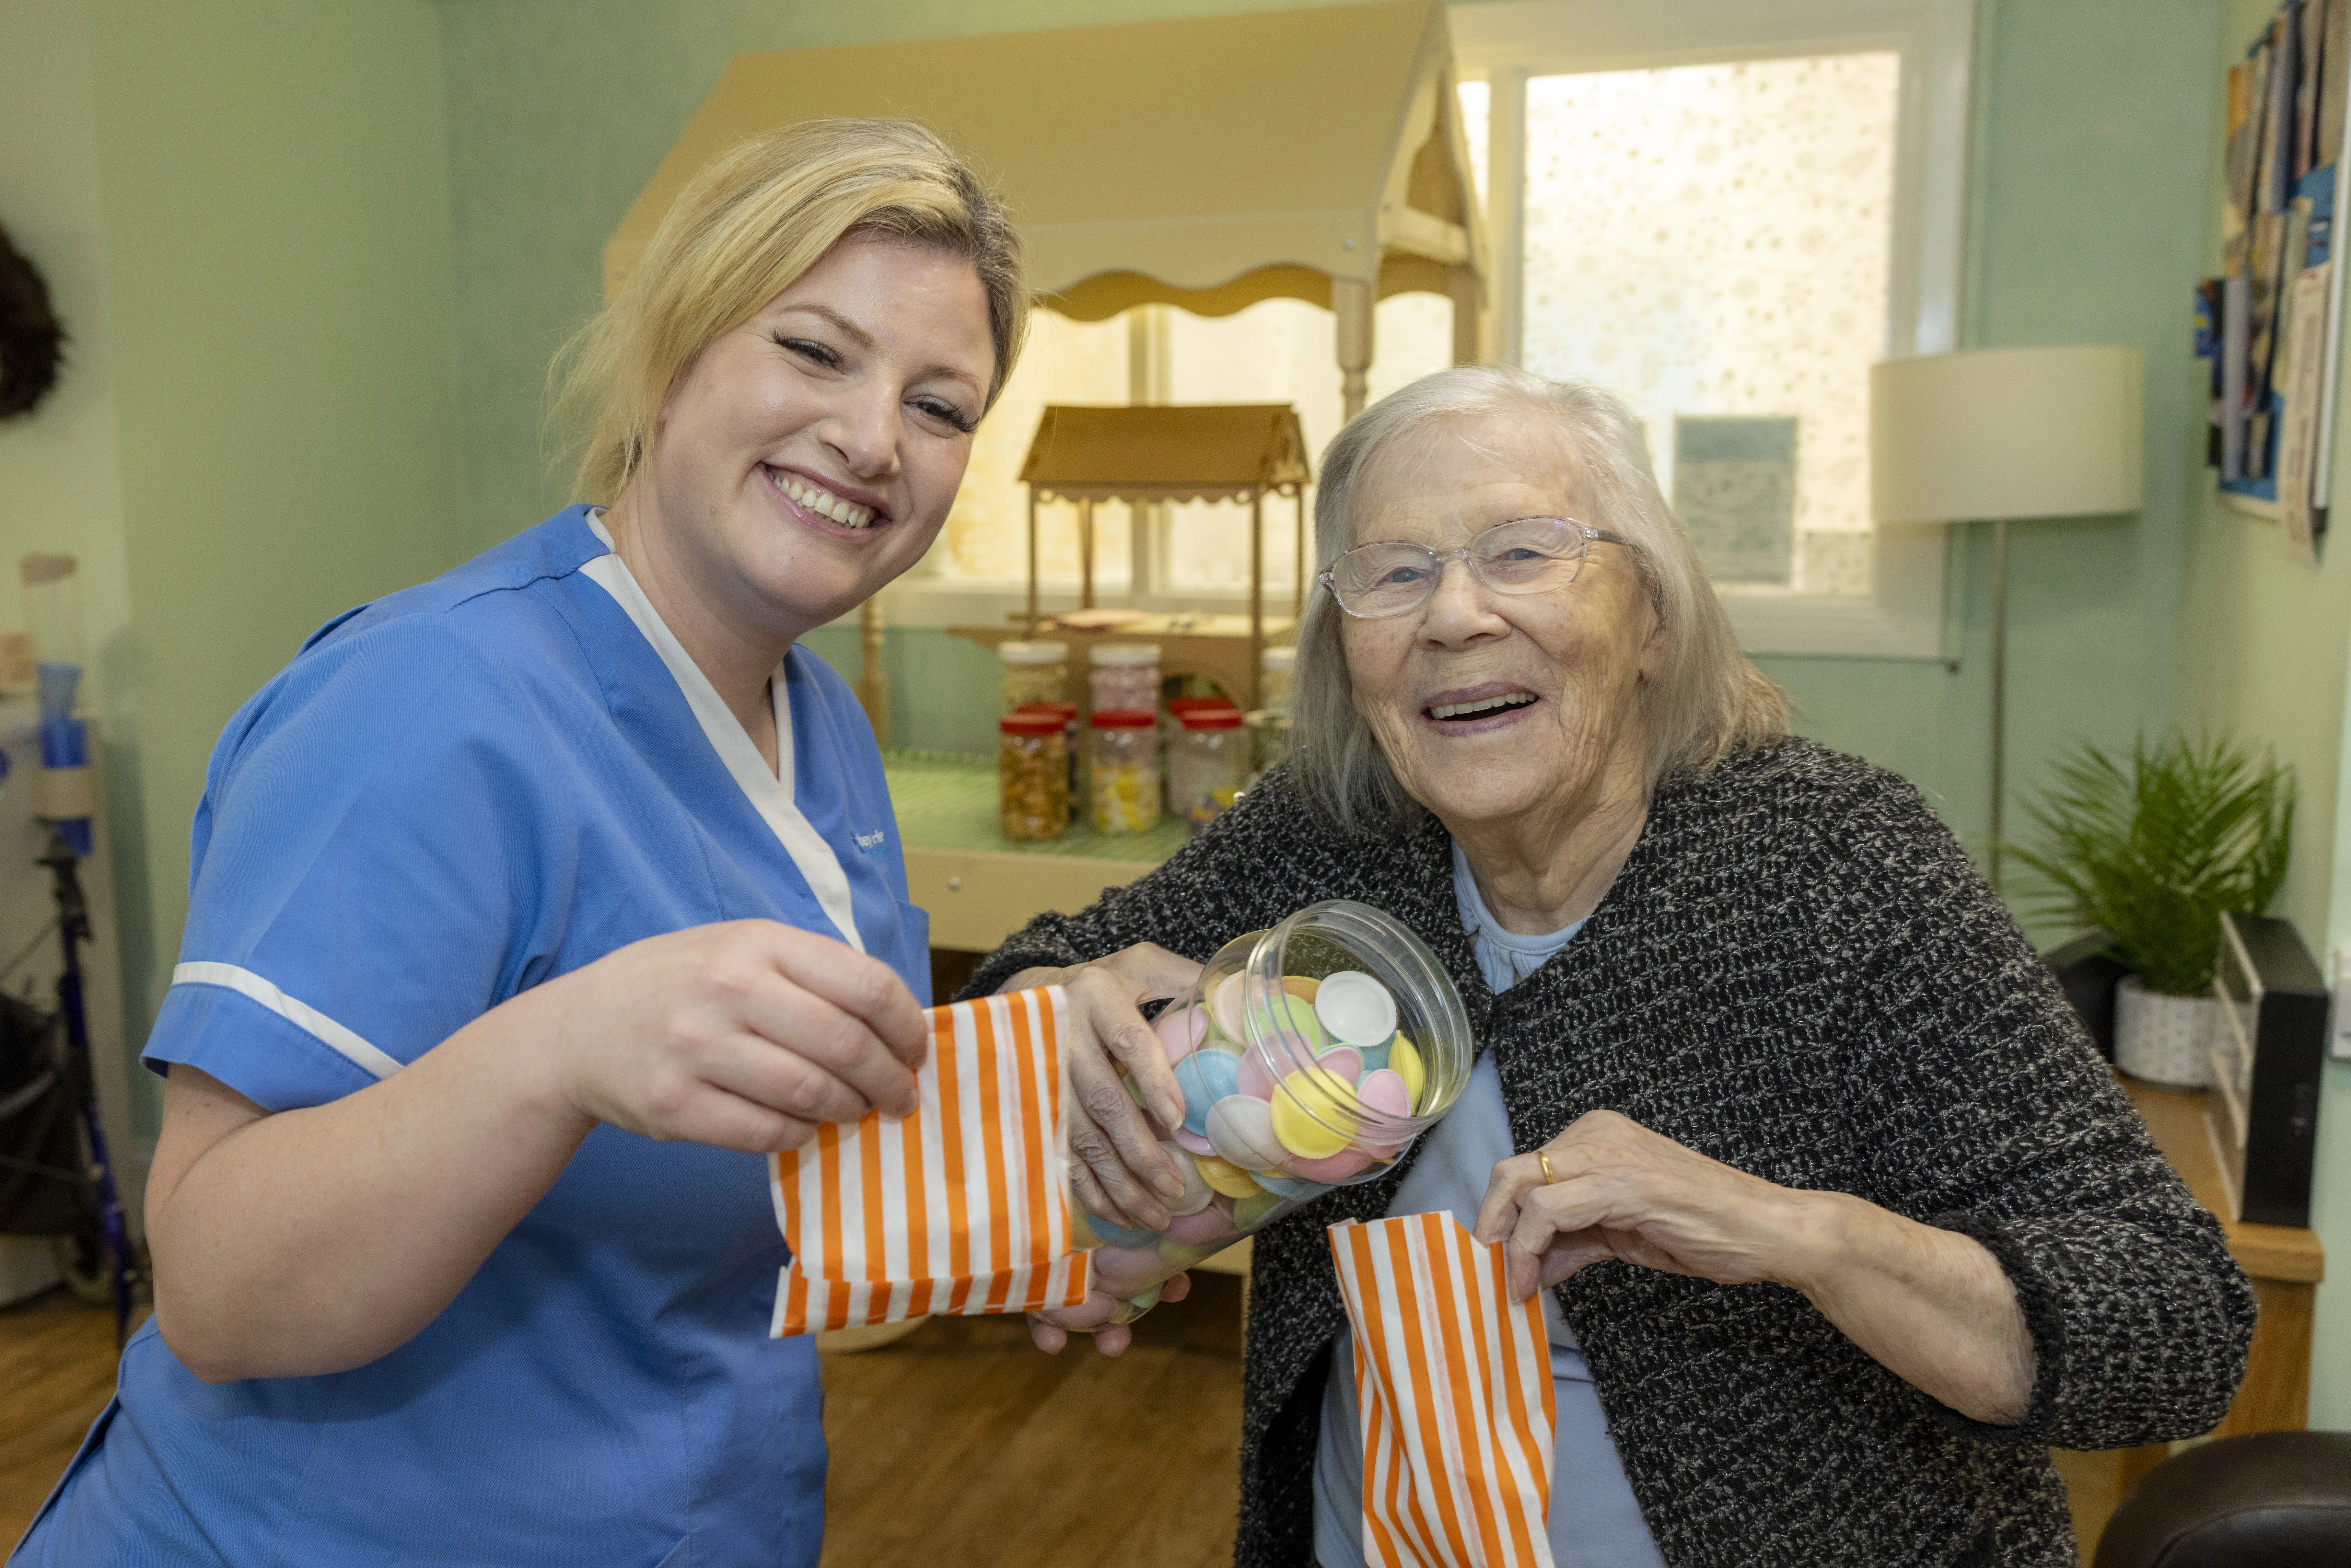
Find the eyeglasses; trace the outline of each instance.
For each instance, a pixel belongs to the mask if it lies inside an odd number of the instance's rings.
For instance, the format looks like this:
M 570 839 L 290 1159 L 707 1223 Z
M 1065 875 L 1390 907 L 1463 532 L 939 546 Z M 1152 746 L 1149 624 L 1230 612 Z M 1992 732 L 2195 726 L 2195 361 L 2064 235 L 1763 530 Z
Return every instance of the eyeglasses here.
M 1446 562 L 1461 559 L 1482 584 L 1499 594 L 1528 595 L 1566 588 L 1578 578 L 1592 541 L 1626 544 L 1622 537 L 1571 519 L 1532 517 L 1509 520 L 1480 531 L 1465 548 L 1441 552 L 1411 541 L 1375 541 L 1344 551 L 1319 579 L 1350 616 L 1369 619 L 1405 614 L 1423 606 L 1435 591 Z

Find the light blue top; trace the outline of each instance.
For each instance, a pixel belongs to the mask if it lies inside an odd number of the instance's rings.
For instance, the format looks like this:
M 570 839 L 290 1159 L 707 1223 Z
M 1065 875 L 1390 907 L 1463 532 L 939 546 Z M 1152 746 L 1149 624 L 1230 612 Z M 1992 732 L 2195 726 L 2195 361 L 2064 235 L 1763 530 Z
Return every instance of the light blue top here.
M 793 649 L 774 677 L 780 781 L 658 618 L 589 513 L 573 507 L 446 575 L 329 622 L 232 720 L 214 751 L 194 826 L 191 905 L 180 964 L 145 1052 L 150 1067 L 190 1063 L 279 1113 L 329 1103 L 393 1073 L 495 1004 L 641 938 L 711 922 L 760 916 L 845 939 L 887 962 L 927 998 L 926 918 L 909 905 L 889 799 L 871 731 L 841 678 L 806 651 Z M 118 1390 L 13 1562 L 51 1568 L 379 1564 L 818 1563 L 825 1460 L 817 1361 L 810 1341 L 767 1337 L 783 1251 L 761 1158 L 595 1130 L 564 1173 L 437 1319 L 399 1350 L 342 1375 L 204 1385 L 174 1358 L 149 1321 L 124 1352 Z
M 1662 1560 L 1634 1499 L 1583 1356 L 1551 1291 L 1541 1296 L 1549 1339 L 1556 1404 L 1554 1462 L 1547 1533 L 1556 1568 L 1663 1568 Z M 1465 1227 L 1474 1224 L 1495 1165 L 1517 1153 L 1491 1053 L 1479 1055 L 1461 1101 L 1429 1134 L 1390 1207 L 1390 1215 L 1450 1211 Z M 1322 1568 L 1366 1568 L 1362 1544 L 1362 1445 L 1351 1332 L 1342 1330 L 1326 1384 L 1314 1474 L 1315 1554 Z M 1533 937 L 1506 931 L 1490 916 L 1458 844 L 1454 852 L 1457 902 L 1481 972 L 1497 994 L 1531 974 L 1575 936 L 1583 923 Z

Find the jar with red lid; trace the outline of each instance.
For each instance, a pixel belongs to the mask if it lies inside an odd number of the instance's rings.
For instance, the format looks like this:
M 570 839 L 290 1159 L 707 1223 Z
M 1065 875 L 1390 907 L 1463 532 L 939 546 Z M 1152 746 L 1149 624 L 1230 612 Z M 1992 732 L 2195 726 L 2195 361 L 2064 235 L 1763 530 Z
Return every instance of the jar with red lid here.
M 1157 826 L 1161 807 L 1156 712 L 1150 709 L 1097 709 L 1091 716 L 1088 794 L 1093 830 L 1102 834 L 1140 833 Z
M 1161 731 L 1165 811 L 1171 816 L 1180 819 L 1186 814 L 1184 806 L 1176 792 L 1176 760 L 1179 755 L 1185 714 L 1195 711 L 1238 706 L 1228 696 L 1185 695 L 1166 700 Z
M 1180 731 L 1174 743 L 1168 764 L 1171 810 L 1196 835 L 1230 807 L 1249 778 L 1249 739 L 1241 712 L 1230 706 L 1194 706 L 1179 714 Z
M 1048 712 L 1015 712 L 999 718 L 1000 827 L 1007 840 L 1032 841 L 1055 839 L 1068 827 L 1071 812 L 1065 728 L 1061 716 Z
M 1083 797 L 1081 772 L 1084 750 L 1080 724 L 1080 706 L 1077 703 L 1062 701 L 1039 701 L 1023 705 L 1012 711 L 1022 713 L 1050 712 L 1063 720 L 1068 777 L 1068 796 L 1073 815 Z

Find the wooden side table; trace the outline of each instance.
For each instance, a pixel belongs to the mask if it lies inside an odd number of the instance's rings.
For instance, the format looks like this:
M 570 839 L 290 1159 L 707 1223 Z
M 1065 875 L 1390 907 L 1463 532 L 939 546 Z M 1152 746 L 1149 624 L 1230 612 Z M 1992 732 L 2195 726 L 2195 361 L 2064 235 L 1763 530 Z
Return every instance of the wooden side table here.
M 2158 1146 L 2171 1162 L 2196 1198 L 2222 1218 L 2230 1249 L 2253 1287 L 2260 1311 L 2244 1380 L 2228 1413 L 2211 1435 L 2228 1437 L 2306 1427 L 2316 1287 L 2325 1276 L 2324 1247 L 2311 1228 L 2232 1222 L 2216 1143 L 2206 1121 L 2207 1094 L 2166 1090 L 2124 1078 L 2123 1084 Z M 2169 1445 L 2153 1445 L 2122 1451 L 2120 1484 L 2124 1493 L 2169 1453 Z

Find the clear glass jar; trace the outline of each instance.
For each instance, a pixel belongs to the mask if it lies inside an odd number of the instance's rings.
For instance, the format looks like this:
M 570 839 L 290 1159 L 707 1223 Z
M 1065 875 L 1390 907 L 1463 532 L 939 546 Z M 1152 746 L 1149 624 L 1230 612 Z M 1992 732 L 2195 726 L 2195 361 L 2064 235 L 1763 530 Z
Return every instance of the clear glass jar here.
M 1102 834 L 1140 833 L 1156 826 L 1161 811 L 1158 743 L 1155 714 L 1148 709 L 1098 709 L 1092 715 L 1089 760 L 1088 796 L 1092 829 Z
M 1067 742 L 1063 720 L 1049 711 L 1008 714 L 999 718 L 1000 830 L 1007 840 L 1034 841 L 1056 838 L 1067 829 L 1071 815 Z
M 1098 643 L 1091 650 L 1089 677 L 1092 709 L 1097 712 L 1139 710 L 1156 713 L 1160 697 L 1159 646 L 1155 644 Z
M 998 645 L 997 651 L 1001 666 L 999 713 L 1009 713 L 1040 702 L 1060 702 L 1067 696 L 1068 673 L 1066 643 L 1056 641 L 1008 641 Z
M 1180 716 L 1181 728 L 1168 759 L 1171 811 L 1186 821 L 1195 836 L 1230 806 L 1249 778 L 1250 737 L 1240 712 L 1226 706 L 1187 708 Z
M 1083 798 L 1081 767 L 1084 749 L 1080 726 L 1080 707 L 1076 703 L 1061 701 L 1029 703 L 1016 711 L 1025 713 L 1051 713 L 1062 719 L 1067 762 L 1068 797 L 1073 814 Z
M 1294 683 L 1296 648 L 1285 645 L 1266 647 L 1260 651 L 1259 699 L 1261 707 L 1286 714 L 1290 711 Z
M 1169 816 L 1181 818 L 1184 814 L 1184 807 L 1176 792 L 1176 764 L 1186 715 L 1195 711 L 1238 707 L 1230 699 L 1220 695 L 1184 695 L 1166 700 L 1161 729 L 1163 752 L 1166 763 L 1163 770 L 1166 792 L 1166 809 Z
M 1185 1097 L 1185 1122 L 1176 1128 L 1150 1124 L 1186 1177 L 1175 1221 L 1157 1233 L 1125 1228 L 1072 1206 L 1094 1242 L 1095 1292 L 1072 1326 L 1129 1322 L 1156 1301 L 1161 1282 L 1334 1186 L 1374 1179 L 1457 1103 L 1468 1081 L 1473 1051 L 1467 1012 L 1441 964 L 1406 926 L 1366 904 L 1333 900 L 1307 906 L 1273 928 L 1236 937 L 1216 954 L 1186 997 L 1170 1004 L 1152 1024 Z
M 1244 720 L 1250 737 L 1250 769 L 1248 782 L 1252 788 L 1267 770 L 1288 758 L 1290 746 L 1290 716 L 1285 711 L 1260 709 L 1248 713 Z
M 1238 705 L 1225 695 L 1209 696 L 1180 696 L 1168 701 L 1165 705 L 1168 721 L 1162 731 L 1171 738 L 1181 731 L 1184 716 L 1196 711 L 1224 710 L 1238 710 Z

